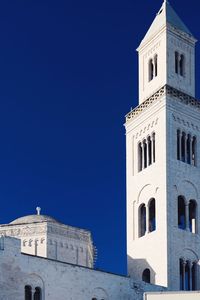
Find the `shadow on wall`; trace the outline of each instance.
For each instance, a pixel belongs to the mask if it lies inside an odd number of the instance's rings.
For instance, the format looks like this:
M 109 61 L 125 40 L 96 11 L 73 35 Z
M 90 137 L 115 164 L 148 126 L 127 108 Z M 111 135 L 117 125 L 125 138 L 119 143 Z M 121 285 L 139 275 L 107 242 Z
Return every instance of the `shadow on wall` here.
M 143 281 L 147 283 L 155 284 L 155 278 L 156 274 L 155 272 L 149 264 L 146 259 L 134 259 L 129 256 L 128 257 L 128 275 L 136 281 Z

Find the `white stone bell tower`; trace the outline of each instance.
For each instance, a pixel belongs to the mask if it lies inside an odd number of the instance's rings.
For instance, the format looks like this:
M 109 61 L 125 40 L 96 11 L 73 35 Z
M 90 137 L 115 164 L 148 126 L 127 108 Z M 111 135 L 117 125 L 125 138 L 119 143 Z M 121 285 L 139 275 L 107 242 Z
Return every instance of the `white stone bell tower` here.
M 194 97 L 195 93 L 195 60 L 194 50 L 195 40 L 191 33 L 180 19 L 167 1 L 164 2 L 157 15 L 137 50 L 139 55 L 139 102 L 140 104 L 160 88 L 166 84 L 178 89 Z M 174 54 L 175 50 L 177 52 L 176 57 L 176 69 L 174 69 L 174 63 L 175 59 Z
M 200 250 L 200 212 L 200 154 L 198 150 L 200 146 L 200 102 L 195 99 L 195 46 L 196 40 L 166 0 L 164 2 L 138 49 L 139 57 L 139 105 L 126 115 L 126 122 L 127 196 L 127 241 L 128 273 L 136 280 L 141 280 L 168 287 L 172 290 L 194 290 L 200 288 L 200 272 L 199 268 Z

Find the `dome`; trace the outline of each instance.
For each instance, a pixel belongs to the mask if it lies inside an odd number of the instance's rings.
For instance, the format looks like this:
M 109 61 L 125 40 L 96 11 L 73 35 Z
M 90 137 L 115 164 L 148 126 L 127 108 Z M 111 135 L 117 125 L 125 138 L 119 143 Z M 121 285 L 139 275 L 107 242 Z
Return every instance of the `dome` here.
M 49 216 L 45 215 L 40 215 L 34 214 L 36 215 L 30 215 L 18 218 L 15 220 L 9 223 L 12 225 L 26 224 L 37 223 L 45 222 L 56 223 L 61 223 L 59 222 L 53 218 Z

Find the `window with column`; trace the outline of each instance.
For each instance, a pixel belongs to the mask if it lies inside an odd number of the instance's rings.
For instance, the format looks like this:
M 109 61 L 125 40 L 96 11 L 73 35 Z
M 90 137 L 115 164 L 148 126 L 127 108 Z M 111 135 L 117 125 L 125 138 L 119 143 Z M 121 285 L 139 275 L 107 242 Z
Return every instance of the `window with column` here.
M 147 232 L 147 234 L 152 232 L 156 230 L 156 202 L 154 198 L 151 198 L 146 205 L 143 203 L 139 206 L 138 215 L 138 236 L 141 237 L 145 235 Z
M 25 300 L 42 300 L 42 297 L 41 288 L 39 287 L 32 288 L 32 286 L 28 285 L 26 285 L 24 289 L 25 293 Z
M 192 134 L 187 134 L 179 129 L 177 131 L 177 160 L 179 160 L 185 163 L 195 166 L 197 165 L 197 141 L 196 137 L 191 135 Z
M 189 202 L 184 198 L 185 197 L 181 195 L 179 196 L 178 197 L 178 228 L 184 230 L 190 231 L 192 233 L 196 234 L 197 232 L 197 202 L 194 200 L 189 200 Z
M 198 289 L 197 288 L 196 284 L 197 280 L 197 263 L 196 261 L 192 261 L 182 258 L 179 260 L 179 264 L 180 282 L 180 290 L 190 291 Z
M 155 133 L 151 133 L 153 134 L 149 136 L 138 143 L 138 170 L 139 172 L 146 168 L 154 163 L 155 163 L 156 158 L 155 143 Z
M 177 51 L 175 51 L 175 73 L 183 77 L 185 76 L 185 55 L 183 54 L 181 54 Z

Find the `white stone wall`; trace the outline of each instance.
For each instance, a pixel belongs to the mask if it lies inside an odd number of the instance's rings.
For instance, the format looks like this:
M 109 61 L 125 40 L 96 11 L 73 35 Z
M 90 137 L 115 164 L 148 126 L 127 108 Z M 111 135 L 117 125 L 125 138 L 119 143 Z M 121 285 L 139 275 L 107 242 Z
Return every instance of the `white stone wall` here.
M 127 178 L 127 245 L 128 267 L 128 273 L 134 280 L 141 280 L 144 269 L 149 268 L 151 272 L 151 282 L 159 285 L 168 286 L 168 269 L 167 240 L 167 201 L 166 178 L 166 151 L 167 147 L 166 142 L 166 108 L 165 95 L 160 100 L 153 104 L 137 117 L 126 123 L 126 153 L 127 166 L 126 164 Z M 151 198 L 155 198 L 156 204 L 156 231 L 150 233 L 146 233 L 143 237 L 138 237 L 138 224 L 139 220 L 138 213 L 139 208 L 142 203 L 147 204 Z M 138 173 L 138 143 L 142 141 L 154 132 L 155 134 L 155 162 Z
M 4 250 L 0 250 L 0 300 L 24 300 L 24 285 L 31 285 L 33 288 L 39 286 L 42 290 L 42 300 L 91 300 L 94 298 L 108 300 L 142 300 L 144 291 L 156 291 L 163 290 L 163 288 L 143 283 L 138 283 L 129 278 L 87 268 L 38 257 L 20 253 L 20 241 L 16 239 L 7 237 L 8 238 L 4 238 Z
M 198 264 L 200 259 L 200 183 L 199 185 L 200 171 L 200 115 L 199 111 L 191 106 L 186 105 L 175 99 L 168 97 L 167 116 L 167 141 L 168 149 L 166 158 L 167 168 L 167 194 L 168 204 L 167 208 L 168 212 L 168 261 L 169 283 L 169 287 L 173 290 L 178 290 L 180 286 L 179 277 L 179 259 L 183 258 L 192 262 L 196 261 Z M 190 200 L 195 200 L 197 203 L 197 233 L 195 234 L 185 230 L 178 229 L 178 210 L 177 199 L 179 195 L 185 196 L 188 211 L 188 205 Z M 197 165 L 196 167 L 178 160 L 177 159 L 177 130 L 179 129 L 192 136 L 196 136 L 197 140 Z M 198 265 L 197 270 L 197 288 L 200 289 L 200 270 Z
M 199 183 L 200 173 L 200 157 L 199 153 L 200 141 L 200 114 L 198 109 L 190 105 L 185 104 L 178 99 L 165 95 L 145 110 L 137 117 L 130 121 L 126 124 L 127 152 L 127 240 L 128 272 L 135 279 L 141 280 L 143 270 L 148 267 L 151 271 L 152 277 L 151 279 L 153 283 L 169 287 L 172 290 L 180 290 L 179 260 L 181 258 L 197 263 L 197 288 L 200 288 L 200 269 L 199 265 L 200 259 L 200 187 Z M 178 160 L 177 159 L 177 128 L 197 138 L 197 165 L 196 167 Z M 188 205 L 190 200 L 195 200 L 197 203 L 197 234 L 192 233 L 188 230 L 182 230 L 178 228 L 178 208 L 177 199 L 179 195 L 185 196 L 188 211 Z M 156 231 L 149 233 L 142 237 L 138 237 L 138 209 L 141 203 L 147 204 L 150 198 L 155 198 L 156 202 Z M 155 132 L 156 146 L 156 162 L 140 172 L 138 172 L 138 154 L 137 147 L 138 143 L 148 136 L 153 131 Z

